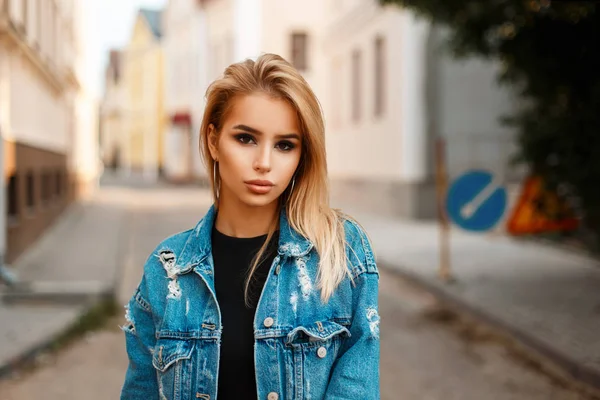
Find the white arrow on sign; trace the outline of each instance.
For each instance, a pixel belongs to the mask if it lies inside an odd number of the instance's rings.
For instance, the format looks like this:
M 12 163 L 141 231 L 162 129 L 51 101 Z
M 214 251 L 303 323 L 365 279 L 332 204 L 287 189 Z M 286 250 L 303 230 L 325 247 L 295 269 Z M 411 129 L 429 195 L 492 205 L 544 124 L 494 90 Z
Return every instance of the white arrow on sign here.
M 485 201 L 489 199 L 502 185 L 499 179 L 495 175 L 488 185 L 481 191 L 470 201 L 463 205 L 460 210 L 460 214 L 464 219 L 468 219 L 472 217 Z

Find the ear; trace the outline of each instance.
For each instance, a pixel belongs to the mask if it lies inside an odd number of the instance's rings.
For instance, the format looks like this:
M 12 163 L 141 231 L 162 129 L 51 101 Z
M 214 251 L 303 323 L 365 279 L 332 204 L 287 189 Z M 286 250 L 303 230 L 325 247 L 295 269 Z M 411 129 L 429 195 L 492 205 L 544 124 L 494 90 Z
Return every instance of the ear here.
M 210 124 L 208 128 L 208 144 L 210 153 L 213 160 L 218 161 L 219 157 L 218 150 L 218 135 L 216 130 L 213 124 Z

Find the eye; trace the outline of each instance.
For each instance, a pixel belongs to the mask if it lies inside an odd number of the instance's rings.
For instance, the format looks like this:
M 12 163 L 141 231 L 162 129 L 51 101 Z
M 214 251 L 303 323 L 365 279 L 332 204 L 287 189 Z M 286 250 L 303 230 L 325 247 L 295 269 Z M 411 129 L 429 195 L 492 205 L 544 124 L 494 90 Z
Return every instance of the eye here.
M 279 142 L 277 145 L 280 149 L 281 150 L 285 152 L 293 150 L 295 147 L 295 146 L 292 142 L 286 141 L 281 141 L 283 142 Z
M 247 134 L 237 134 L 239 135 L 235 135 L 235 139 L 239 142 L 243 144 L 249 144 L 253 142 L 254 142 L 254 138 L 251 135 Z

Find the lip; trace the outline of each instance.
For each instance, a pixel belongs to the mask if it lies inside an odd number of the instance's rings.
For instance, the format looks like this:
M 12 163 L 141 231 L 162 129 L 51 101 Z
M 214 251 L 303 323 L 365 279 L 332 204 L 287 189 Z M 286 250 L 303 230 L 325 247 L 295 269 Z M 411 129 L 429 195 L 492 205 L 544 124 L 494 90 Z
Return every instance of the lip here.
M 246 185 L 249 190 L 250 191 L 255 194 L 261 194 L 263 195 L 268 193 L 272 190 L 273 186 L 274 185 L 262 185 L 254 184 L 246 182 Z
M 270 187 L 274 186 L 273 182 L 266 180 L 252 180 L 248 181 L 245 181 L 246 184 L 254 186 Z

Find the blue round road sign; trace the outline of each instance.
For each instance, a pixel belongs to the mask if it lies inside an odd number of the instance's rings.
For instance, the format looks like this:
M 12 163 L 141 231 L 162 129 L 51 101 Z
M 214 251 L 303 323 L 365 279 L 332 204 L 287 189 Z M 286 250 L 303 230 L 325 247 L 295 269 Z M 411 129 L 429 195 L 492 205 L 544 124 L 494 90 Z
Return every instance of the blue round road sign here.
M 507 203 L 507 196 L 506 189 L 493 179 L 493 175 L 486 171 L 470 171 L 457 178 L 452 184 L 447 194 L 446 203 L 447 214 L 454 223 L 464 229 L 472 231 L 485 231 L 491 229 L 500 219 L 504 213 Z

